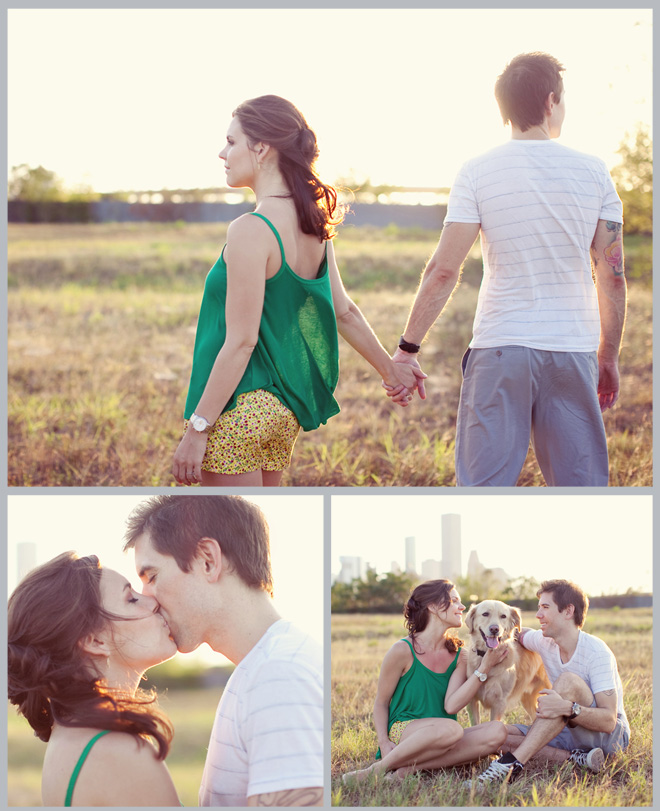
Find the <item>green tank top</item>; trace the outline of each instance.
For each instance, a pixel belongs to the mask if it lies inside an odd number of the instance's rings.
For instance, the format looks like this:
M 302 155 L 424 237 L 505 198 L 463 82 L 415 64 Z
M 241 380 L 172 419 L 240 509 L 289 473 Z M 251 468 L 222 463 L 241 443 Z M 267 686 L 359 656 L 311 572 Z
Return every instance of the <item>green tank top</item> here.
M 91 749 L 98 739 L 109 733 L 109 730 L 105 730 L 96 734 L 86 745 L 74 769 L 70 779 L 64 803 L 64 807 L 71 807 L 73 792 L 79 775 L 83 765 Z
M 388 731 L 395 722 L 428 718 L 445 718 L 457 721 L 457 714 L 447 713 L 443 707 L 449 681 L 455 669 L 460 655 L 460 648 L 452 662 L 444 673 L 437 673 L 429 669 L 419 661 L 409 639 L 403 639 L 409 646 L 413 656 L 413 662 L 410 668 L 399 680 L 392 696 L 389 707 Z M 380 758 L 380 749 L 375 757 Z
M 279 233 L 267 218 L 252 211 L 270 227 L 279 243 L 282 261 L 279 271 L 265 282 L 265 293 L 258 340 L 242 379 L 223 411 L 234 409 L 239 394 L 261 389 L 271 392 L 292 411 L 305 431 L 313 430 L 339 412 L 339 406 L 333 395 L 339 372 L 337 328 L 326 253 L 315 279 L 309 280 L 299 277 L 288 265 Z M 227 290 L 227 269 L 223 249 L 221 255 L 208 273 L 197 328 L 191 377 L 184 415 L 187 420 L 196 408 L 205 388 L 213 365 L 226 337 L 225 307 Z

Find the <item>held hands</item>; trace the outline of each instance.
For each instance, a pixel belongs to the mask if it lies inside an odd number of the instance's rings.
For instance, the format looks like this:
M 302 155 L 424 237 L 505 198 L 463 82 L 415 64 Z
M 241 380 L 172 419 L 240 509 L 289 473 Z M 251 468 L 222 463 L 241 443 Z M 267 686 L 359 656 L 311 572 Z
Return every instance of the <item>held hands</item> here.
M 194 484 L 201 481 L 201 467 L 206 448 L 208 433 L 196 431 L 189 426 L 174 455 L 172 469 L 173 476 L 179 484 Z
M 422 370 L 417 359 L 416 355 L 397 349 L 392 356 L 394 363 L 396 380 L 383 380 L 382 384 L 386 391 L 388 397 L 392 397 L 392 401 L 405 408 L 413 397 L 414 391 L 418 390 L 419 398 L 424 400 L 426 396 L 424 382 L 427 376 Z
M 395 748 L 395 744 L 391 740 L 387 739 L 384 743 L 380 745 L 381 759 L 385 757 L 391 751 Z
M 554 690 L 550 689 L 542 689 L 540 693 L 537 704 L 537 710 L 536 715 L 540 718 L 553 719 L 566 716 L 567 712 L 566 708 L 567 700 L 561 697 L 561 695 Z

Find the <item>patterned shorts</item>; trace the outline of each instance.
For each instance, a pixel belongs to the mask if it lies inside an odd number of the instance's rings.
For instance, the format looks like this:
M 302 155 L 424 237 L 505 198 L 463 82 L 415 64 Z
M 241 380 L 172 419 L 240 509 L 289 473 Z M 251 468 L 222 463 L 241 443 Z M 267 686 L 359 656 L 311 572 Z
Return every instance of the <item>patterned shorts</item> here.
M 252 472 L 257 470 L 282 471 L 288 466 L 300 426 L 294 414 L 272 393 L 261 389 L 238 395 L 235 409 L 222 413 L 209 432 L 202 470 L 213 473 L 236 474 Z M 189 421 L 185 421 L 186 429 Z
M 409 720 L 401 721 L 397 721 L 393 723 L 389 730 L 388 737 L 395 745 L 399 744 L 403 732 L 412 719 Z

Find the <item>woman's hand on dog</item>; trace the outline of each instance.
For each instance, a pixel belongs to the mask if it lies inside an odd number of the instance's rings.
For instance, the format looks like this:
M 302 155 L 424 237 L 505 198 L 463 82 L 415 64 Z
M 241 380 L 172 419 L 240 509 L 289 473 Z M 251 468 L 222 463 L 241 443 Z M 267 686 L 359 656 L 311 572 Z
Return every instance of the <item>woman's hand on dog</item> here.
M 509 652 L 507 645 L 501 645 L 493 649 L 488 649 L 483 658 L 482 666 L 479 668 L 481 672 L 489 673 L 490 669 L 503 661 L 508 656 Z

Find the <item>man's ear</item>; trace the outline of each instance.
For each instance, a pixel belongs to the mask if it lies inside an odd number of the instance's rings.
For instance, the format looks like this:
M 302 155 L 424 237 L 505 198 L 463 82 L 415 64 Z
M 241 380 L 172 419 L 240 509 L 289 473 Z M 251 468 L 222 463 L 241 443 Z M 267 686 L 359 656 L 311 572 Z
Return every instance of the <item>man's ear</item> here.
M 564 610 L 564 612 L 563 612 L 567 618 L 568 619 L 572 619 L 574 615 L 575 611 L 575 606 L 572 604 L 568 604 Z
M 551 114 L 554 106 L 560 102 L 553 90 L 549 92 L 544 105 L 546 114 L 549 115 Z
M 196 555 L 196 559 L 202 567 L 203 572 L 209 582 L 216 582 L 224 571 L 228 568 L 218 541 L 212 538 L 202 537 L 198 543 Z

